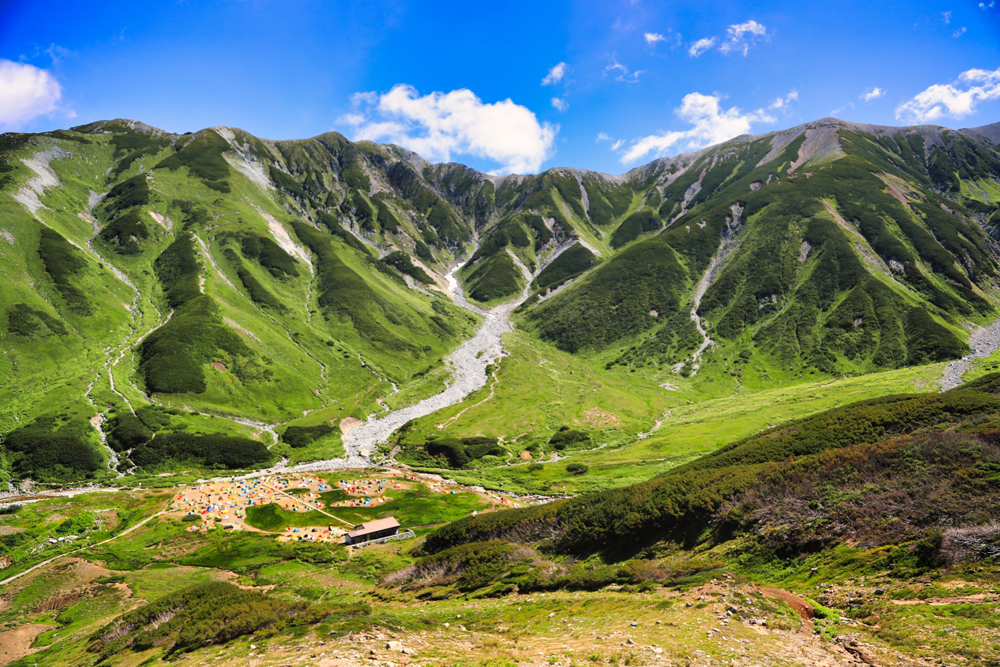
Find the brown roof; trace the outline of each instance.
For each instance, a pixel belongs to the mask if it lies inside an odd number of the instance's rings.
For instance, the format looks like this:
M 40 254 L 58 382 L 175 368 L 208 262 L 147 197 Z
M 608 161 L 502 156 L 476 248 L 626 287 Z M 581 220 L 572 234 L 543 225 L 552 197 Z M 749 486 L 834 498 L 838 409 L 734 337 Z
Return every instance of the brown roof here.
M 362 535 L 392 528 L 398 528 L 400 525 L 398 521 L 392 517 L 371 521 L 357 525 L 354 531 L 350 531 L 346 534 L 352 538 Z

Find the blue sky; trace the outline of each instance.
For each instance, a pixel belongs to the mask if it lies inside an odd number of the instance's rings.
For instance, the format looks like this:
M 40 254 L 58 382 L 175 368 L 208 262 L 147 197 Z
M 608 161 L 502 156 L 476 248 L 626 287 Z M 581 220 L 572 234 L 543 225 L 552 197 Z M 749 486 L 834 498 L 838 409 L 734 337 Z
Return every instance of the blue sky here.
M 532 172 L 561 165 L 619 173 L 659 156 L 689 151 L 746 132 L 763 133 L 832 115 L 851 121 L 892 125 L 931 123 L 960 129 L 1000 121 L 1000 5 L 965 1 L 741 3 L 633 0 L 598 2 L 469 2 L 258 0 L 143 2 L 0 1 L 0 131 L 41 131 L 118 117 L 133 118 L 177 133 L 228 124 L 267 139 L 298 139 L 334 130 L 349 136 L 402 144 L 435 161 L 459 161 L 488 172 Z

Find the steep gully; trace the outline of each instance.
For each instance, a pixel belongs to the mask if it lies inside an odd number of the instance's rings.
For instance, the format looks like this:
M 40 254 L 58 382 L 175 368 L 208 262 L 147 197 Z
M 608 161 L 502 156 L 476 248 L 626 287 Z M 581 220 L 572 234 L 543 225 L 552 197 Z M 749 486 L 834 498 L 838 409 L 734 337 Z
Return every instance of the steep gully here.
M 103 426 L 109 407 L 101 409 L 90 395 L 100 379 L 103 371 L 107 373 L 110 390 L 119 397 L 134 415 L 134 410 L 130 401 L 115 385 L 114 368 L 122 360 L 132 347 L 132 339 L 139 332 L 141 313 L 139 308 L 140 290 L 118 269 L 108 262 L 93 246 L 93 241 L 101 229 L 93 215 L 93 209 L 100 202 L 104 195 L 90 191 L 88 198 L 88 211 L 79 216 L 92 225 L 93 235 L 86 241 L 87 250 L 102 264 L 110 269 L 117 279 L 129 287 L 135 293 L 131 305 L 127 306 L 132 320 L 129 331 L 119 344 L 104 349 L 106 359 L 104 365 L 99 369 L 90 383 L 84 395 L 100 412 L 90 421 L 98 431 L 101 443 L 107 450 L 109 455 L 108 468 L 117 471 L 117 477 L 122 478 L 126 473 L 117 469 L 120 462 L 117 454 L 107 443 L 107 435 Z

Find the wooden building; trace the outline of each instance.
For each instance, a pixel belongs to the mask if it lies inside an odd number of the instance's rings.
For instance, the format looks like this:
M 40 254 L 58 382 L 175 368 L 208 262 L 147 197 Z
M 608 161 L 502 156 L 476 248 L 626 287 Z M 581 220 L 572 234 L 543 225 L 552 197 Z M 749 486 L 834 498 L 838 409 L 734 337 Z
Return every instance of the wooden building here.
M 393 517 L 388 518 L 371 521 L 357 525 L 354 530 L 346 533 L 345 540 L 345 544 L 357 544 L 398 534 L 400 526 L 399 522 Z

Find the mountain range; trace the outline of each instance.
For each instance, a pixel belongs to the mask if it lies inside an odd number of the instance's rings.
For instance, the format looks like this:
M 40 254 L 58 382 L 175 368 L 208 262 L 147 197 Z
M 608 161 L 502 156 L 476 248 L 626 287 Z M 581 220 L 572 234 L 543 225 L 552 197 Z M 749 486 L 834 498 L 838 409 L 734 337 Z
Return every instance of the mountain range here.
M 537 175 L 492 176 L 456 163 L 434 164 L 399 146 L 350 141 L 335 132 L 300 141 L 267 141 L 225 126 L 176 135 L 130 120 L 103 121 L 50 133 L 0 135 L 0 468 L 6 480 L 64 481 L 189 467 L 243 468 L 341 455 L 344 435 L 362 421 L 439 393 L 452 379 L 448 357 L 505 303 L 523 346 L 564 371 L 584 368 L 590 381 L 667 397 L 647 400 L 650 420 L 676 396 L 706 398 L 957 359 L 969 351 L 969 325 L 988 323 L 995 315 L 1000 254 L 1000 124 L 970 129 L 869 126 L 828 118 L 767 135 L 744 136 L 689 154 L 659 159 L 620 175 L 557 167 Z M 576 414 L 599 414 L 594 420 L 559 418 L 526 434 L 514 429 L 458 441 L 417 443 L 413 460 L 459 468 L 475 460 L 498 463 L 522 450 L 511 437 L 590 444 L 611 431 L 633 441 L 641 428 L 599 407 L 594 392 L 575 394 Z M 542 403 L 563 390 L 554 384 L 535 398 Z

